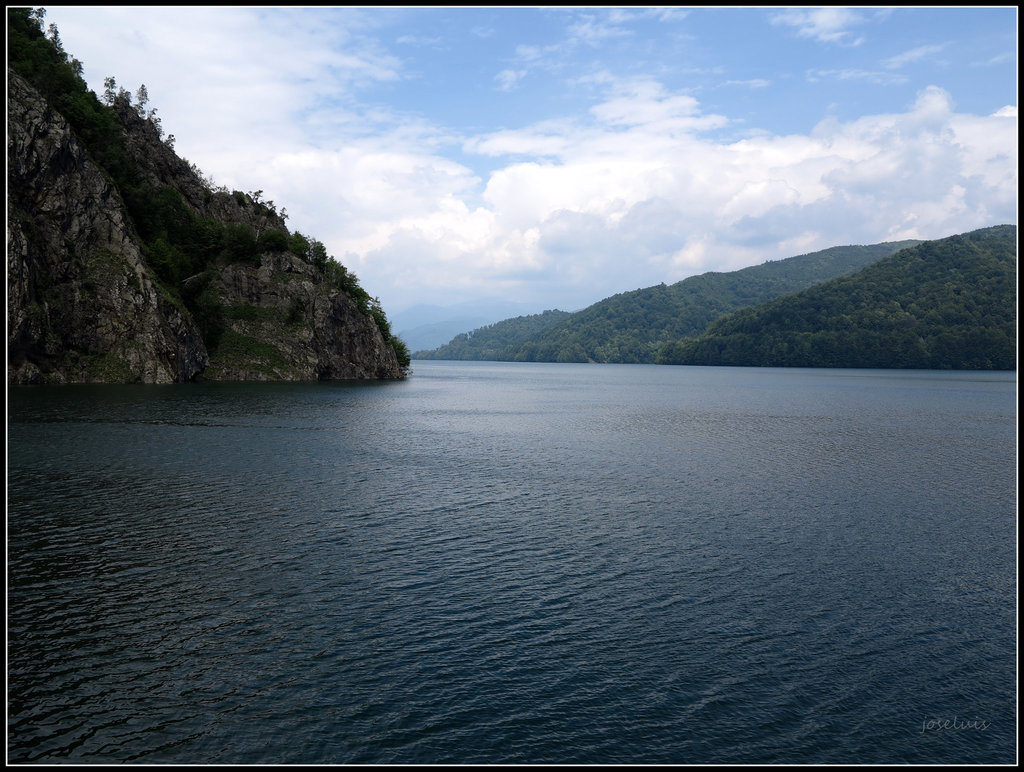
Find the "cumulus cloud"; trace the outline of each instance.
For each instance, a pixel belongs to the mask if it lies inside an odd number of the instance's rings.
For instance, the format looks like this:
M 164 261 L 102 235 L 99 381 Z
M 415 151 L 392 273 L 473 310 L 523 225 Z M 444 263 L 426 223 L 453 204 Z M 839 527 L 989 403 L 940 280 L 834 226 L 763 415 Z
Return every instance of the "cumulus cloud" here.
M 854 121 L 824 120 L 808 135 L 764 136 L 725 143 L 702 131 L 700 108 L 694 99 L 648 86 L 634 91 L 636 110 L 626 111 L 618 93 L 594 107 L 592 123 L 553 122 L 476 138 L 465 145 L 469 151 L 496 155 L 546 152 L 548 161 L 509 162 L 478 181 L 464 168 L 404 158 L 407 171 L 361 194 L 357 209 L 366 237 L 349 236 L 355 223 L 340 223 L 336 242 L 364 267 L 389 276 L 389 283 L 442 293 L 447 287 L 479 292 L 499 285 L 511 300 L 534 296 L 544 288 L 556 288 L 563 305 L 581 304 L 629 288 L 676 280 L 707 270 L 725 270 L 842 243 L 860 243 L 907 238 L 933 238 L 1013 219 L 1016 205 L 1016 117 L 1009 112 L 983 117 L 956 114 L 949 95 L 939 88 L 925 89 L 905 113 L 863 117 Z M 419 185 L 415 200 L 397 218 L 383 202 L 402 199 L 412 179 Z

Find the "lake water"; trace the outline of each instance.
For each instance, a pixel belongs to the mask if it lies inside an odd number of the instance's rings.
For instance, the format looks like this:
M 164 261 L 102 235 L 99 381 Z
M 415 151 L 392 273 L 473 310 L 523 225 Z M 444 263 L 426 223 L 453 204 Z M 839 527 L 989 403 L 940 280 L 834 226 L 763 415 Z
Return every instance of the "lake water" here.
M 659 367 L 655 366 L 416 362 L 407 382 L 10 388 L 8 414 L 8 762 L 279 763 L 1013 763 L 1016 757 L 1016 382 L 1014 373 Z

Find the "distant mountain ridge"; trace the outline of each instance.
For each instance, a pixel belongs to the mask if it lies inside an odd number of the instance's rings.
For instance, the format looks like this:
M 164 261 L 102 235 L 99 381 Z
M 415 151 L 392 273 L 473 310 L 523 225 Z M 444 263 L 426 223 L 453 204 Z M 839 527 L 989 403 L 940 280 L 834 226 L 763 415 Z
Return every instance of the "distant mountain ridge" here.
M 710 272 L 669 285 L 665 284 L 615 295 L 574 313 L 554 312 L 507 320 L 459 335 L 446 345 L 430 351 L 417 351 L 414 356 L 421 359 L 442 359 L 557 362 L 656 363 L 662 345 L 701 334 L 712 321 L 735 310 L 756 305 L 857 270 L 921 241 L 910 240 L 863 246 L 840 246 L 726 273 Z
M 518 346 L 571 317 L 569 312 L 557 310 L 547 310 L 540 314 L 526 315 L 508 319 L 455 336 L 449 343 L 435 350 L 417 352 L 416 357 L 424 359 L 477 360 L 501 361 L 508 359 L 505 352 Z
M 526 303 L 488 299 L 466 301 L 450 306 L 419 304 L 389 315 L 396 333 L 406 344 L 410 351 L 433 349 L 445 344 L 461 333 L 490 325 L 519 316 L 537 312 L 537 306 Z

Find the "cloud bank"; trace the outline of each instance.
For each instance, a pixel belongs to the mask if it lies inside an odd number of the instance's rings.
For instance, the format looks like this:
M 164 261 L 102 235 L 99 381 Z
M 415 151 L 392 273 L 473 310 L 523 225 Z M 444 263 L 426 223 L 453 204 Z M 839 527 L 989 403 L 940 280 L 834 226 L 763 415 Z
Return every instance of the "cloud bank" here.
M 761 136 L 723 143 L 711 131 L 728 124 L 728 117 L 703 114 L 694 98 L 670 93 L 649 81 L 622 87 L 592 108 L 588 120 L 558 120 L 464 139 L 463 152 L 497 158 L 500 165 L 484 178 L 422 145 L 413 151 L 404 141 L 367 140 L 341 149 L 321 149 L 273 158 L 274 181 L 286 199 L 306 211 L 329 205 L 317 221 L 331 223 L 323 236 L 342 260 L 381 279 L 411 301 L 418 291 L 436 298 L 501 291 L 509 299 L 581 304 L 627 289 L 676 280 L 707 270 L 728 270 L 837 244 L 938 237 L 1015 219 L 1017 195 L 1016 110 L 985 116 L 957 115 L 947 93 L 936 87 L 924 90 L 904 114 L 867 116 L 851 122 L 825 119 L 806 135 Z

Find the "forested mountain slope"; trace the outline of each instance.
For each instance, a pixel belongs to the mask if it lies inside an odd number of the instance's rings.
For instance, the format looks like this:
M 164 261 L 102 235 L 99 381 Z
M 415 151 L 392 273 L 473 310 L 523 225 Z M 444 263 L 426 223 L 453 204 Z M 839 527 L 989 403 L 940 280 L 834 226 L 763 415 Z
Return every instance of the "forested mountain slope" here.
M 920 244 L 869 266 L 860 271 L 750 309 L 741 310 L 713 322 L 702 336 L 664 345 L 657 361 L 668 364 L 714 365 L 1012 370 L 1016 368 L 1016 226 L 1002 225 Z
M 504 322 L 459 337 L 445 346 L 430 352 L 417 352 L 417 358 L 483 359 L 513 361 L 654 363 L 663 343 L 702 333 L 711 321 L 732 311 L 757 304 L 857 270 L 918 241 L 905 241 L 863 246 L 842 246 L 725 273 L 711 272 L 668 285 L 663 284 L 616 295 L 558 320 L 551 317 L 536 320 L 540 329 L 530 330 L 523 320 L 509 320 L 522 335 L 517 339 L 510 335 L 504 345 L 499 345 L 507 330 Z

